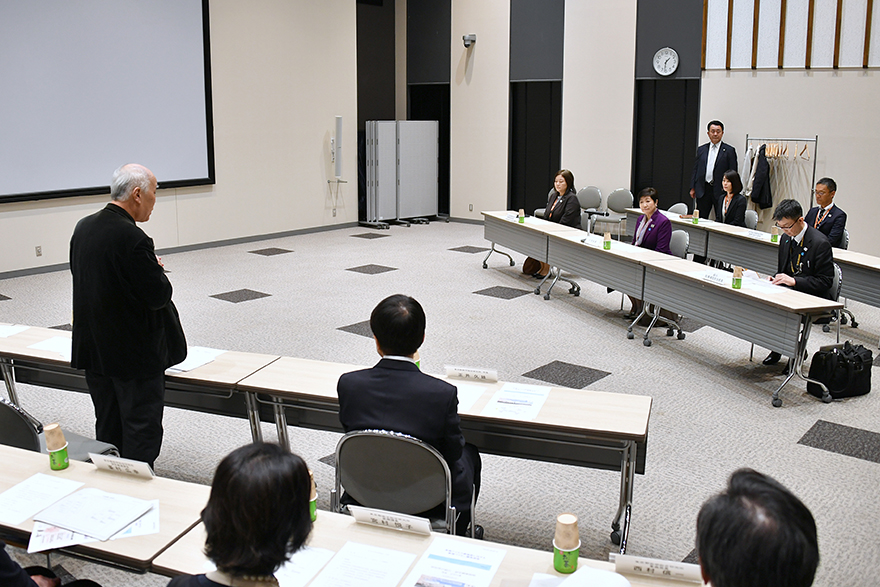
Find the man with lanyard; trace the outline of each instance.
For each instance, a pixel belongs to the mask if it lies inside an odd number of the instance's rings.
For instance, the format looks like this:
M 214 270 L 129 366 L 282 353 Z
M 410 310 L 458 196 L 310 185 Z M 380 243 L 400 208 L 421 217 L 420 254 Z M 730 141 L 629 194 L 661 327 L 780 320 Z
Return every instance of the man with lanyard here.
M 817 183 L 815 191 L 816 203 L 819 205 L 812 207 L 805 217 L 805 222 L 823 233 L 829 241 L 832 247 L 839 248 L 844 248 L 844 234 L 847 216 L 843 210 L 833 204 L 837 186 L 835 181 L 830 178 L 821 178 Z
M 786 286 L 811 295 L 830 299 L 835 270 L 833 260 L 831 246 L 824 234 L 808 224 L 802 216 L 802 207 L 796 200 L 789 199 L 780 201 L 774 212 L 773 218 L 778 228 L 784 233 L 780 241 L 778 253 L 778 270 L 776 275 L 770 278 L 773 284 Z M 769 366 L 778 363 L 781 357 L 780 353 L 772 351 L 762 363 Z

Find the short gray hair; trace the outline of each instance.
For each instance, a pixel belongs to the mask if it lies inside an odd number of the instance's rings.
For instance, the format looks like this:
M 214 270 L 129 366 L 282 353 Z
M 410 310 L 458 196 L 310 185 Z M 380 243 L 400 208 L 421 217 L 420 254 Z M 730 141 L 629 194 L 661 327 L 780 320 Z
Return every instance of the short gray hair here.
M 142 191 L 146 191 L 150 189 L 151 185 L 152 173 L 144 167 L 136 164 L 125 164 L 114 171 L 111 183 L 111 199 L 114 201 L 125 201 L 128 199 L 135 187 L 140 187 Z

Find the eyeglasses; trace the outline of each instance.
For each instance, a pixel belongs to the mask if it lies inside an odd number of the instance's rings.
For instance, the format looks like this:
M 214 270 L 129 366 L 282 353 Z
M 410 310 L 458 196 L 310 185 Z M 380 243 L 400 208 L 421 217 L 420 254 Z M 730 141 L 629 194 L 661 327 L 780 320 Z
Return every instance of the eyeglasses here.
M 782 226 L 777 221 L 775 224 L 777 228 L 781 229 L 782 230 L 788 230 L 792 228 L 793 226 L 797 224 L 797 222 L 794 222 L 786 226 Z

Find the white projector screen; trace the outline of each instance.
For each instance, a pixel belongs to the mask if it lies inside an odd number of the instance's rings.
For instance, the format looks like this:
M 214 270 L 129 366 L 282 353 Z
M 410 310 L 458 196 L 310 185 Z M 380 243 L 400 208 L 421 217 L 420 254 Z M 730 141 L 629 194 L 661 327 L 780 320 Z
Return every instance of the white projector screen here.
M 208 0 L 0 0 L 0 202 L 107 193 L 112 173 L 121 164 L 137 162 L 154 171 L 161 188 L 214 184 L 213 133 L 211 98 Z

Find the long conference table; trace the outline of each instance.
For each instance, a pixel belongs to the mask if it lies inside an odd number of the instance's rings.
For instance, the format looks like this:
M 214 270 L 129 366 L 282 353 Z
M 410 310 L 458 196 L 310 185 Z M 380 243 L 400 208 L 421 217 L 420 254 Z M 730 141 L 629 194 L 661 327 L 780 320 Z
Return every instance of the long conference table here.
M 160 522 L 158 533 L 65 547 L 60 552 L 134 572 L 150 572 L 172 577 L 184 574 L 198 574 L 206 572 L 209 563 L 204 553 L 205 531 L 199 515 L 208 501 L 210 486 L 162 478 L 143 479 L 97 469 L 93 464 L 71 460 L 69 468 L 61 471 L 51 471 L 47 455 L 0 445 L 0 493 L 38 473 L 83 482 L 85 487 L 139 498 L 159 501 Z M 357 523 L 353 517 L 320 510 L 308 541 L 309 546 L 338 552 L 347 542 L 354 542 L 414 554 L 418 559 L 441 534 L 421 535 Z M 491 583 L 492 587 L 527 587 L 534 572 L 560 576 L 552 567 L 553 553 L 461 537 L 441 535 L 445 539 L 458 541 L 462 544 L 504 550 L 504 557 Z M 0 523 L 0 535 L 19 544 L 27 544 L 33 529 L 34 521 L 30 519 L 18 524 Z M 662 577 L 643 577 L 636 575 L 624 575 L 634 587 L 669 586 L 682 584 Z M 610 571 L 614 570 L 614 564 L 580 557 L 579 565 Z
M 682 219 L 679 215 L 661 211 L 672 221 L 673 228 L 687 231 L 690 237 L 689 252 L 753 270 L 770 276 L 777 272 L 778 256 L 778 243 L 772 242 L 770 233 L 725 224 L 710 220 L 701 219 L 695 226 L 690 219 Z M 843 275 L 840 296 L 880 308 L 880 257 L 873 256 L 844 249 L 833 248 L 834 260 L 840 267 Z M 631 237 L 635 221 L 642 212 L 636 208 L 627 208 L 627 236 Z
M 450 383 L 476 386 L 483 391 L 470 409 L 460 409 L 461 426 L 467 441 L 477 446 L 481 452 L 620 472 L 620 504 L 612 522 L 611 540 L 625 552 L 632 510 L 634 475 L 644 473 L 652 397 L 553 387 L 534 421 L 483 416 L 481 412 L 504 383 L 449 379 Z M 290 447 L 287 425 L 341 432 L 336 384 L 340 375 L 363 366 L 296 358 L 227 351 L 211 362 L 186 373 L 166 375 L 166 405 L 175 407 L 249 419 L 253 441 L 263 440 L 259 421 L 274 421 L 280 444 Z M 85 392 L 84 372 L 70 368 L 69 358 L 52 350 L 34 349 L 33 345 L 52 339 L 70 339 L 70 332 L 38 327 L 30 327 L 19 333 L 0 338 L 0 364 L 11 402 L 18 404 L 15 382 Z
M 781 406 L 780 391 L 796 375 L 806 380 L 801 368 L 813 320 L 844 305 L 779 286 L 733 290 L 728 272 L 722 283 L 712 279 L 714 272 L 703 265 L 665 254 L 649 251 L 624 243 L 613 242 L 610 250 L 603 249 L 599 239 L 582 231 L 561 233 L 548 228 L 544 233 L 547 251 L 545 262 L 605 286 L 613 288 L 673 312 L 697 319 L 721 331 L 793 358 L 796 364 L 781 385 L 772 394 L 772 405 Z M 522 240 L 516 236 L 523 233 L 527 226 L 532 242 L 545 221 L 532 218 L 530 226 L 519 223 L 513 211 L 483 212 L 485 223 L 485 237 L 493 242 L 491 253 L 498 244 L 524 254 L 531 254 L 518 249 Z M 540 246 L 533 243 L 532 250 L 540 250 Z M 831 401 L 827 391 L 825 401 Z

